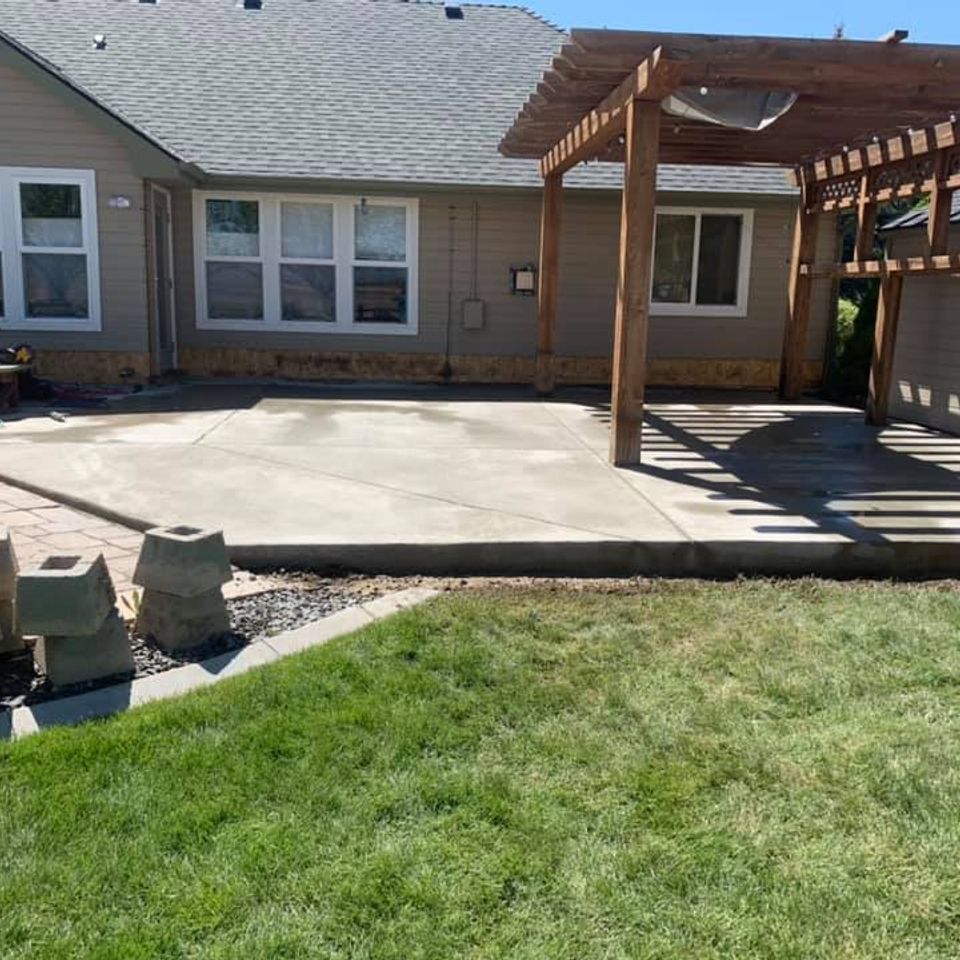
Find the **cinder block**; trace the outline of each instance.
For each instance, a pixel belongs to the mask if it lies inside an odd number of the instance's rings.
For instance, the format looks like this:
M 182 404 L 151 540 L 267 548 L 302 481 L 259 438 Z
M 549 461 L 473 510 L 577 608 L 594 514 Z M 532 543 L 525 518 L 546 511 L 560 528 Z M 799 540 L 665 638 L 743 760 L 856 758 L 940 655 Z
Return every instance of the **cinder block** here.
M 180 597 L 193 597 L 218 588 L 232 579 L 232 572 L 222 532 L 206 530 L 185 526 L 156 528 L 146 532 L 132 581 L 145 589 Z
M 16 594 L 16 586 L 19 569 L 11 535 L 6 528 L 0 527 L 0 600 L 12 600 Z
M 21 631 L 25 634 L 52 636 L 90 636 L 98 631 L 107 615 L 114 608 L 116 596 L 105 561 L 101 555 L 91 562 L 76 556 L 51 556 L 38 567 L 19 576 L 17 592 L 17 614 Z
M 0 599 L 0 654 L 16 652 L 22 649 L 24 645 L 17 625 L 15 613 L 15 601 Z
M 137 616 L 136 629 L 140 635 L 151 637 L 161 649 L 170 652 L 196 647 L 212 637 L 229 631 L 231 626 L 224 599 L 219 586 L 202 594 L 190 597 L 182 597 L 153 590 L 145 590 Z
M 37 668 L 47 676 L 52 686 L 57 687 L 129 673 L 135 669 L 129 636 L 117 610 L 112 610 L 95 633 L 85 636 L 47 636 L 40 638 L 34 648 L 34 658 Z

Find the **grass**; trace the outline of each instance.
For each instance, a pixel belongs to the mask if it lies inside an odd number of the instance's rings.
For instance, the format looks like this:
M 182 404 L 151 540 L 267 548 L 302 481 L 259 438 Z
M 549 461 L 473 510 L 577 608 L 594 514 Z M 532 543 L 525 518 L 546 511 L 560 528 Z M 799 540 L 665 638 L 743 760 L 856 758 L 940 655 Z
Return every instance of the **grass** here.
M 714 584 L 662 583 L 632 595 L 525 592 L 450 596 L 331 645 L 187 697 L 76 730 L 56 730 L 0 749 L 0 958 L 81 958 L 519 958 L 955 958 L 960 938 L 960 597 L 949 590 L 814 582 Z

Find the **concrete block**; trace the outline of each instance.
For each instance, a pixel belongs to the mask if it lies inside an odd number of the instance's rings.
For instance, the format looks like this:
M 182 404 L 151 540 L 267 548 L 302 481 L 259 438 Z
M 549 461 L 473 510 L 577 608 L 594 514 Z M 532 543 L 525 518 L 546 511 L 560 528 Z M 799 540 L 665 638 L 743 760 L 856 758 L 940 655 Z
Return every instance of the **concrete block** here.
M 15 601 L 0 599 L 0 654 L 15 652 L 23 649 L 24 645 L 18 629 L 15 613 Z
M 37 568 L 19 576 L 17 592 L 17 613 L 22 633 L 50 636 L 87 636 L 97 633 L 106 617 L 114 608 L 116 596 L 105 561 L 102 555 L 91 561 L 75 556 L 51 556 Z
M 83 636 L 44 636 L 35 644 L 34 657 L 38 669 L 46 674 L 52 686 L 56 687 L 128 673 L 135 669 L 129 637 L 118 612 L 112 610 L 94 634 Z
M 200 595 L 186 597 L 173 595 L 150 589 L 144 591 L 137 617 L 136 630 L 140 635 L 152 637 L 159 647 L 168 652 L 193 648 L 203 643 L 212 637 L 228 631 L 231 626 L 225 602 L 219 586 Z
M 180 597 L 193 597 L 218 588 L 232 579 L 232 572 L 222 532 L 205 530 L 186 526 L 156 528 L 146 532 L 133 578 L 133 583 L 146 589 Z
M 10 531 L 0 526 L 0 600 L 13 600 L 16 594 L 16 585 L 19 569 Z

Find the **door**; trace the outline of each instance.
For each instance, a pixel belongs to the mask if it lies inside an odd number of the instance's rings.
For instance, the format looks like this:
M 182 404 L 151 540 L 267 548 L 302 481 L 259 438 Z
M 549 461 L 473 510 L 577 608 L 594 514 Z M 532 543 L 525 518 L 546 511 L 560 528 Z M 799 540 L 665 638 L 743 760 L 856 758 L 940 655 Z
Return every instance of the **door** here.
M 176 325 L 174 295 L 172 225 L 171 195 L 167 190 L 154 185 L 151 189 L 151 216 L 154 265 L 154 365 L 154 373 L 160 375 L 177 369 Z

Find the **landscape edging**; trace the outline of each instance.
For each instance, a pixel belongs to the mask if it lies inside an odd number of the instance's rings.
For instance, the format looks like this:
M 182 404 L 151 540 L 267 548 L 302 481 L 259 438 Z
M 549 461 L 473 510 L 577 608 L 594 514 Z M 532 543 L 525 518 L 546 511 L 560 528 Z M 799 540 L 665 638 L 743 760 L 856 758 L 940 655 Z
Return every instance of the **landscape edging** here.
M 263 640 L 256 641 L 241 649 L 150 676 L 135 679 L 74 696 L 30 706 L 24 706 L 0 713 L 0 740 L 16 740 L 55 726 L 74 725 L 90 719 L 105 717 L 152 702 L 175 697 L 320 645 L 433 598 L 441 591 L 423 587 L 411 587 L 336 612 L 317 621 Z

